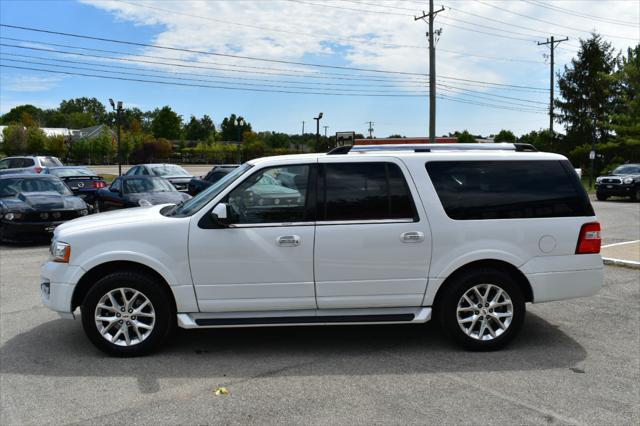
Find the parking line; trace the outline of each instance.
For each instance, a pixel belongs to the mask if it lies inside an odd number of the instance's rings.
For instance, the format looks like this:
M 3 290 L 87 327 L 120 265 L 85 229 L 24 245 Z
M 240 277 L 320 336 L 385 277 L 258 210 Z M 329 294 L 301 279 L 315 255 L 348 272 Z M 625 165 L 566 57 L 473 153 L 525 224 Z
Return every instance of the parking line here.
M 630 241 L 615 243 L 609 244 L 601 246 L 601 248 L 613 247 L 614 246 L 622 245 L 634 243 L 640 242 L 640 240 L 632 240 L 634 241 Z

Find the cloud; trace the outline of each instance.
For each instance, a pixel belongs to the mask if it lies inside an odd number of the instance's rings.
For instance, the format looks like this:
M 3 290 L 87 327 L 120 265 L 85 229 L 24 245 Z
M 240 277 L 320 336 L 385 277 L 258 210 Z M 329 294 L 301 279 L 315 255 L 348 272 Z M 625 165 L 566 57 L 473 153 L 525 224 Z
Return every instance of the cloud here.
M 40 92 L 47 91 L 58 85 L 64 77 L 54 76 L 48 76 L 44 77 L 29 75 L 3 75 L 2 80 L 2 90 L 12 92 Z

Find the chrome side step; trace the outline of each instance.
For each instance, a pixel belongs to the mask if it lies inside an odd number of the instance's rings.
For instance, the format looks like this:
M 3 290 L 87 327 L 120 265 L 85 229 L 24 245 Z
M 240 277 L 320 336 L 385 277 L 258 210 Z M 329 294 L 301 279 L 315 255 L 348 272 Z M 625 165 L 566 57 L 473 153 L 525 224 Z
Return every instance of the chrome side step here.
M 258 327 L 279 326 L 326 325 L 390 324 L 397 323 L 423 323 L 429 321 L 431 317 L 432 309 L 427 307 L 419 308 L 387 308 L 365 309 L 338 309 L 287 311 L 275 312 L 241 312 L 219 313 L 179 313 L 177 317 L 179 327 L 187 329 L 204 328 Z

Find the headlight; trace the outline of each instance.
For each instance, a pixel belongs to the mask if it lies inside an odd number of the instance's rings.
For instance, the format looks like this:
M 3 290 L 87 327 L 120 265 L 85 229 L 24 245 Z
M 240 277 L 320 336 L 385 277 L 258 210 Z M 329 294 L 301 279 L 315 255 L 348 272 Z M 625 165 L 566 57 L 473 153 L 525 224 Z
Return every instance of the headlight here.
M 600 183 L 602 179 L 602 177 L 597 177 L 596 179 L 596 183 Z
M 71 248 L 69 244 L 61 242 L 54 241 L 50 248 L 51 255 L 51 259 L 56 262 L 68 263 L 70 256 L 71 252 Z
M 630 184 L 634 182 L 634 178 L 630 177 L 628 177 L 623 180 L 624 185 L 625 184 Z
M 77 212 L 81 215 L 79 216 L 84 216 L 88 215 L 88 209 L 81 209 L 83 210 L 79 210 L 79 212 Z
M 138 202 L 139 206 L 144 207 L 148 207 L 153 205 L 152 203 L 145 199 L 140 199 Z
M 19 219 L 23 216 L 22 215 L 21 213 L 6 213 L 4 216 L 5 219 L 10 221 Z

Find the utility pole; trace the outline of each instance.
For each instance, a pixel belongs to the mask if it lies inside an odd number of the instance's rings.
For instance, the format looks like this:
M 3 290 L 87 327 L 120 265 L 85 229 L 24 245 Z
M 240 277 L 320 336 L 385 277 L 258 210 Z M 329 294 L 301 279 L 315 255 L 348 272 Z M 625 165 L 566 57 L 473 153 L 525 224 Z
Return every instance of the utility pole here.
M 550 51 L 550 91 L 549 114 L 549 129 L 553 137 L 554 132 L 553 130 L 554 116 L 554 110 L 553 106 L 554 96 L 554 52 L 556 45 L 564 41 L 568 40 L 567 36 L 563 39 L 557 40 L 556 41 L 552 35 L 549 40 L 549 37 L 546 42 L 538 42 L 537 45 L 549 45 Z
M 374 122 L 370 121 L 369 122 L 368 121 L 369 125 L 368 131 L 369 133 L 369 138 L 371 139 L 373 138 L 372 134 L 374 129 L 373 128 L 373 124 L 375 124 Z
M 302 121 L 302 135 L 304 135 L 305 127 L 305 121 Z
M 439 36 L 441 33 L 441 29 L 434 31 L 434 21 L 436 14 L 445 10 L 444 7 L 434 12 L 434 7 L 433 0 L 429 0 L 429 12 L 428 14 L 423 11 L 423 15 L 419 17 L 414 17 L 414 21 L 428 19 L 429 31 L 428 29 L 427 35 L 429 43 L 429 143 L 435 143 L 436 121 L 436 67 L 435 65 L 436 61 L 435 50 L 434 33 Z
M 122 176 L 121 145 L 121 115 L 123 111 L 123 101 L 117 101 L 117 107 L 112 98 L 109 99 L 110 104 L 116 113 L 117 135 L 117 150 L 118 172 L 118 176 Z
M 326 139 L 327 136 L 327 130 L 329 126 L 326 125 L 322 127 L 324 127 L 324 135 Z
M 314 120 L 316 120 L 316 148 L 317 152 L 321 150 L 320 143 L 320 121 L 323 117 L 323 113 L 321 111 L 318 116 L 319 117 L 314 117 Z

